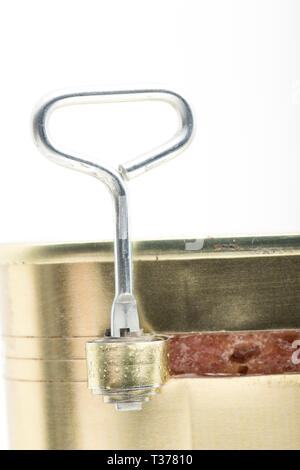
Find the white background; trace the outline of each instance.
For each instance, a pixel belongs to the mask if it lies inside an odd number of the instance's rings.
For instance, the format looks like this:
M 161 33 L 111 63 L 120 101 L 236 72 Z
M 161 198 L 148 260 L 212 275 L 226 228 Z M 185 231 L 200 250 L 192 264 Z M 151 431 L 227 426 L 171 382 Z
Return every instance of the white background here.
M 192 103 L 197 121 L 197 131 L 194 141 L 185 154 L 129 183 L 130 187 L 133 238 L 199 237 L 231 234 L 290 233 L 300 232 L 299 208 L 300 104 L 300 2 L 296 0 L 154 0 L 148 1 L 84 0 L 11 0 L 0 5 L 1 83 L 0 93 L 1 167 L 0 177 L 1 221 L 0 242 L 97 240 L 112 239 L 113 233 L 111 201 L 106 189 L 96 180 L 52 164 L 39 154 L 32 141 L 30 123 L 32 109 L 39 98 L 50 91 L 66 87 L 125 88 L 155 86 L 176 90 Z M 52 120 L 52 132 L 57 141 L 71 149 L 115 165 L 150 149 L 170 136 L 177 127 L 176 115 L 168 105 L 155 103 L 135 103 L 78 107 L 58 111 Z M 1 396 L 0 448 L 8 448 L 2 385 Z

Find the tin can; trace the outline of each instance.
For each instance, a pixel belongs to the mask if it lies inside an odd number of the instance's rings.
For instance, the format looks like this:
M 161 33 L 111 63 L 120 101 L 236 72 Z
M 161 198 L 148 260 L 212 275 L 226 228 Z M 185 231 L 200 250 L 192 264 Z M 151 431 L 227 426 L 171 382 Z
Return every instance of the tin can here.
M 119 412 L 88 392 L 85 343 L 103 335 L 108 324 L 114 293 L 113 247 L 111 243 L 69 243 L 41 245 L 2 245 L 0 249 L 3 334 L 6 351 L 5 377 L 7 386 L 8 417 L 10 442 L 14 449 L 300 449 L 300 444 L 300 373 L 284 373 L 273 375 L 222 377 L 211 376 L 197 377 L 183 376 L 171 377 L 157 397 L 144 404 L 141 411 Z M 298 331 L 300 327 L 300 236 L 223 239 L 155 241 L 134 243 L 135 289 L 140 308 L 141 327 L 148 333 L 168 335 L 214 332 L 286 330 Z

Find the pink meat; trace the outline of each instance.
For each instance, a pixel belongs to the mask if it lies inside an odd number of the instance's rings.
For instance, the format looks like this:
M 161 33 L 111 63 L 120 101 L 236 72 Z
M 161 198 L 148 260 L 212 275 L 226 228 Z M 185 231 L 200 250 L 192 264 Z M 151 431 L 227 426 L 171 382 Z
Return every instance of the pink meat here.
M 300 330 L 291 330 L 289 331 L 267 331 L 247 332 L 180 334 L 173 335 L 171 339 L 170 352 L 170 362 L 171 374 L 175 376 L 190 374 L 198 376 L 205 376 L 209 375 L 216 376 L 258 375 L 292 373 L 300 372 Z

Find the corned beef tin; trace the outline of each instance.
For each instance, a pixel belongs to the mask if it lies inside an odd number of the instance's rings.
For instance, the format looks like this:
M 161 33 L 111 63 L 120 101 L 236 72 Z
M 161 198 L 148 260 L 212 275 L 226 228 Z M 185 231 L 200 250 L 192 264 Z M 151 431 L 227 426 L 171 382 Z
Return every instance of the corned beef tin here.
M 168 337 L 168 345 L 166 382 L 159 394 L 145 402 L 141 410 L 119 412 L 88 391 L 85 344 L 103 336 L 110 320 L 110 311 L 114 295 L 114 260 L 112 243 L 93 243 L 33 245 L 2 245 L 0 249 L 2 318 L 6 357 L 5 373 L 10 441 L 13 449 L 300 449 L 300 236 L 284 236 L 136 242 L 134 246 L 135 289 L 143 332 Z

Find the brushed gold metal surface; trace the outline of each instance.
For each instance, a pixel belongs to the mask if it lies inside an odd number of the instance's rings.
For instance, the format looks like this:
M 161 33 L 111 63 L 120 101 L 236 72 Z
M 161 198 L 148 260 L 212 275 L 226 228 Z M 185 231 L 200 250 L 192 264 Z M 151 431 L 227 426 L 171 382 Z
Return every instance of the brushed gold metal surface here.
M 101 398 L 93 396 L 88 389 L 85 356 L 85 343 L 103 335 L 109 325 L 114 286 L 112 244 L 91 243 L 87 244 L 35 245 L 10 245 L 0 247 L 0 300 L 2 304 L 3 331 L 6 348 L 6 367 L 8 410 L 11 446 L 17 449 L 249 449 L 300 449 L 300 375 L 223 378 L 185 378 L 171 379 L 157 398 L 145 404 L 142 411 L 117 412 L 113 407 L 103 404 Z M 141 316 L 141 326 L 148 332 L 165 333 L 199 331 L 278 329 L 300 328 L 300 236 L 142 242 L 134 246 L 134 265 L 137 295 Z
M 202 241 L 173 241 L 139 242 L 134 248 L 135 288 L 139 306 L 142 327 L 145 331 L 163 333 L 198 331 L 286 329 L 300 327 L 300 237 L 213 239 Z M 3 334 L 7 336 L 62 337 L 101 337 L 110 323 L 110 313 L 114 292 L 113 257 L 112 245 L 91 243 L 35 246 L 1 246 L 0 251 L 0 278 L 2 310 L 10 313 L 4 316 Z
M 4 375 L 7 380 L 30 381 L 40 381 L 53 382 L 57 381 L 61 382 L 78 381 L 87 381 L 87 371 L 85 358 L 76 360 L 71 358 L 67 360 L 63 359 L 50 360 L 44 359 L 40 360 L 34 359 L 22 359 L 6 358 L 4 371 Z
M 117 338 L 119 339 L 109 338 L 88 342 L 86 345 L 88 378 L 88 385 L 90 389 L 102 390 L 103 395 L 130 389 L 159 388 L 170 378 L 168 355 L 169 357 L 168 337 L 164 336 L 160 336 L 148 335 L 148 336 Z
M 300 382 L 299 375 L 285 376 L 242 377 L 238 378 L 171 379 L 165 386 L 162 393 L 153 400 L 143 405 L 143 411 L 118 412 L 111 406 L 104 404 L 101 398 L 93 396 L 87 388 L 86 382 L 33 382 L 7 381 L 11 447 L 15 449 L 195 449 L 300 449 L 300 412 L 299 408 L 300 390 Z
M 40 359 L 55 360 L 59 360 L 63 359 L 67 360 L 72 359 L 76 360 L 80 359 L 85 360 L 85 343 L 94 339 L 93 337 L 73 337 L 53 338 L 41 337 L 43 338 L 35 337 L 20 337 L 12 336 L 10 337 L 4 337 L 3 339 L 5 346 L 6 357 L 10 359 L 31 359 L 35 360 Z

